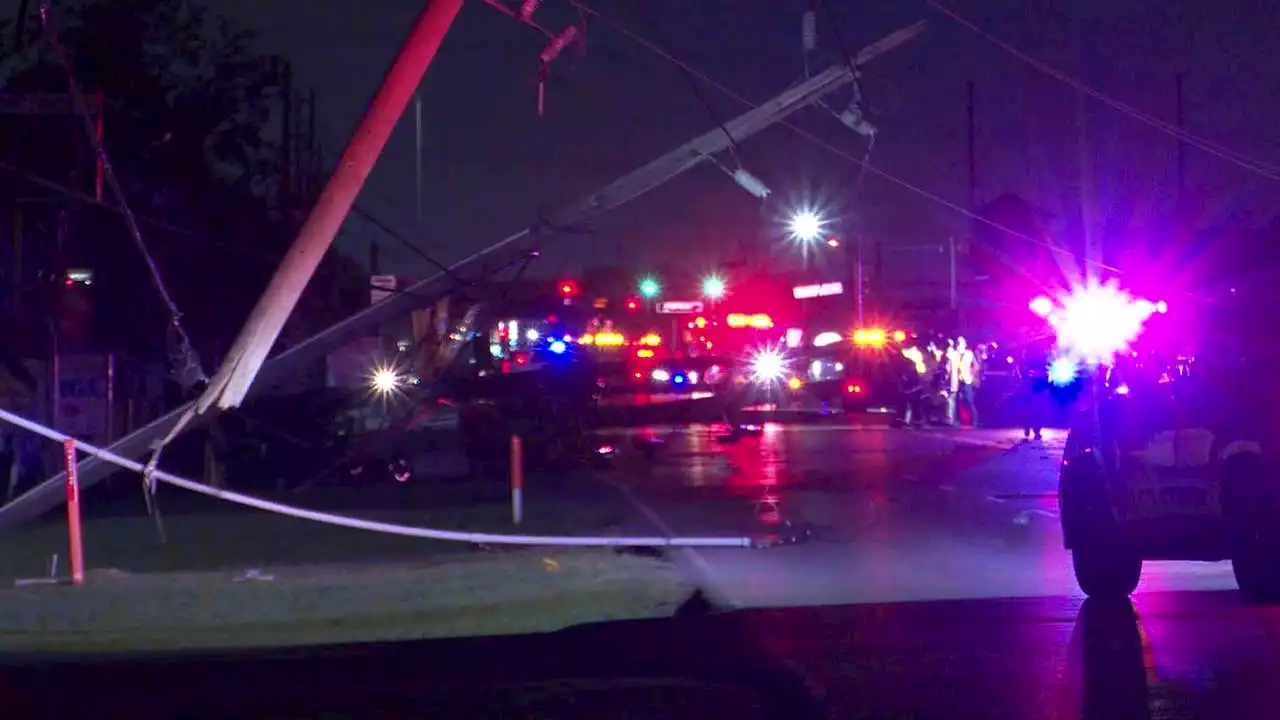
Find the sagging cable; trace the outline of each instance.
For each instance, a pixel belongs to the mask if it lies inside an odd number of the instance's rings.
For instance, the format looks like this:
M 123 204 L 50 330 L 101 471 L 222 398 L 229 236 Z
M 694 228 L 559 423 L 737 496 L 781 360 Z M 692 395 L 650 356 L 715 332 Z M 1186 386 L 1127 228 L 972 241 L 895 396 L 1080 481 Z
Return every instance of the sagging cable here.
M 408 537 L 475 544 L 525 546 L 616 547 L 768 548 L 776 544 L 765 538 L 724 536 L 698 537 L 645 536 L 637 537 L 613 536 L 547 536 L 470 532 L 389 523 L 330 513 L 279 503 L 248 495 L 218 488 L 157 469 L 155 475 L 158 480 L 179 488 L 232 503 L 290 517 L 336 526 Z M 0 408 L 0 422 L 4 422 L 57 442 L 65 441 L 69 436 Z M 76 441 L 77 450 L 124 469 L 140 472 L 144 468 L 141 463 L 87 443 Z
M 59 41 L 48 3 L 40 7 L 40 15 L 45 34 L 57 61 L 64 71 L 70 95 L 77 114 L 83 122 L 88 139 L 103 170 L 104 178 L 115 197 L 131 238 L 145 261 L 152 282 L 170 314 L 172 334 L 177 338 L 177 349 L 172 354 L 179 355 L 181 360 L 176 373 L 181 381 L 192 380 L 189 390 L 201 382 L 207 382 L 207 378 L 181 321 L 181 312 L 166 287 L 160 271 L 143 238 L 139 223 L 128 202 L 103 143 L 98 136 L 88 104 L 79 86 L 73 69 Z
M 87 102 L 76 79 L 76 75 L 60 42 L 49 4 L 41 4 L 40 17 L 45 36 L 65 76 L 75 111 L 83 123 L 90 143 L 103 172 L 103 177 L 113 194 L 130 236 L 146 264 L 152 283 L 169 313 L 170 321 L 166 342 L 173 374 L 186 391 L 201 390 L 208 384 L 208 378 L 181 321 L 182 313 L 168 291 L 157 263 L 147 248 L 139 223 L 129 204 L 102 140 L 99 136 Z M 142 488 L 148 511 L 156 522 L 162 541 L 165 535 L 155 496 L 156 484 L 151 471 L 143 473 Z M 156 448 L 148 467 L 153 471 L 160 454 L 162 445 Z M 99 112 L 105 112 L 105 107 L 100 107 Z

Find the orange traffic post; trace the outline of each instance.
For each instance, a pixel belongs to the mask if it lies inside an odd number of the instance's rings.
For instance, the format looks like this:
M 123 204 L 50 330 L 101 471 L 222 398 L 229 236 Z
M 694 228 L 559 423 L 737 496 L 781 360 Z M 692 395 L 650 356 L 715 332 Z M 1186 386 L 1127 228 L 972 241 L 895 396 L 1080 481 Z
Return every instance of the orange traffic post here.
M 84 568 L 79 490 L 78 482 L 76 442 L 74 438 L 66 438 L 63 442 L 64 457 L 66 472 L 67 509 L 71 568 L 71 582 L 76 586 L 84 583 Z
M 513 434 L 510 439 L 510 467 L 512 515 L 513 523 L 518 524 L 522 523 L 523 509 L 523 451 L 521 437 Z

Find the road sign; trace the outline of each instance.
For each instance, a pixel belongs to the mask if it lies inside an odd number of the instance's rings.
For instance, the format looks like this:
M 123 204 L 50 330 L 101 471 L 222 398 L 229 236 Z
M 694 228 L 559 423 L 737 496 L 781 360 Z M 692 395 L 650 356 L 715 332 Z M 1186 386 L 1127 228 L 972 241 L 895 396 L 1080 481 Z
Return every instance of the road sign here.
M 370 280 L 371 292 L 371 304 L 375 304 L 394 294 L 397 289 L 398 279 L 395 275 L 373 275 Z
M 704 304 L 700 301 L 664 301 L 657 303 L 656 309 L 658 314 L 689 314 L 702 313 L 704 309 Z
M 793 288 L 793 297 L 796 299 L 807 299 L 817 297 L 823 297 L 843 294 L 844 289 L 842 283 L 837 282 L 799 286 Z

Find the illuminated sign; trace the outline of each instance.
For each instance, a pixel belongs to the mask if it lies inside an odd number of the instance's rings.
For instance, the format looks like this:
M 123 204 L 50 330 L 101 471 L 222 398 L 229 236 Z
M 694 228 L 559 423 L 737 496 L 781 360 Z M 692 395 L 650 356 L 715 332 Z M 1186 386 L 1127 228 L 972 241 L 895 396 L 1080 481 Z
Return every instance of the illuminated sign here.
M 843 293 L 843 284 L 839 282 L 828 283 L 809 285 L 797 286 L 793 288 L 793 297 L 796 299 L 807 299 L 817 297 L 821 297 L 839 295 Z
M 371 303 L 375 304 L 385 299 L 395 293 L 398 284 L 396 275 L 373 275 L 370 280 L 371 294 Z
M 704 304 L 700 301 L 663 301 L 658 303 L 656 309 L 659 314 L 686 314 L 703 313 Z

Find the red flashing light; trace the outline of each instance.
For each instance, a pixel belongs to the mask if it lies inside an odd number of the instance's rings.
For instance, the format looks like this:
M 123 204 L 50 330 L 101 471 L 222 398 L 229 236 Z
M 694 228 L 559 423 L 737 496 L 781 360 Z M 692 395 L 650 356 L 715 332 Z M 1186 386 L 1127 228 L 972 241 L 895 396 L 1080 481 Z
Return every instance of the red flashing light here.
M 528 364 L 529 360 L 528 355 L 524 353 L 515 353 L 512 357 L 516 365 L 521 366 Z
M 577 283 L 571 280 L 565 280 L 560 283 L 559 289 L 561 296 L 570 297 L 578 295 L 579 289 Z
M 767 329 L 774 327 L 774 322 L 770 315 L 764 314 L 755 314 L 749 315 L 738 313 L 733 313 L 727 316 L 726 321 L 730 328 L 738 328 Z
M 852 383 L 847 385 L 846 392 L 850 394 L 861 394 L 863 391 L 863 387 L 859 384 Z
M 635 311 L 639 309 L 640 305 L 639 301 L 633 298 L 626 299 L 626 309 L 629 311 Z

